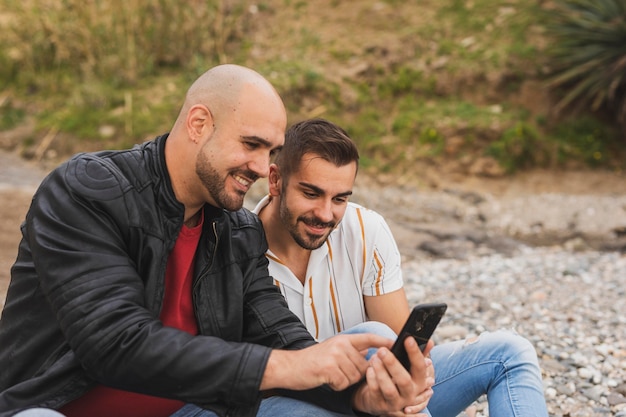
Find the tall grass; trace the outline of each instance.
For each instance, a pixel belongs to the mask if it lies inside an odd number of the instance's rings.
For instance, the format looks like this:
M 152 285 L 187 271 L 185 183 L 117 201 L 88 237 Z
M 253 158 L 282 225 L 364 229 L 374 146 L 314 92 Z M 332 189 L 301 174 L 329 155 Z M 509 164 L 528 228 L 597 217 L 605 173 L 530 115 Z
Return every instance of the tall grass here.
M 109 142 L 110 146 L 127 146 L 168 128 L 179 104 L 181 89 L 202 72 L 213 65 L 230 61 L 247 30 L 248 2 L 243 0 L 27 0 L 5 0 L 0 6 L 0 89 L 4 90 L 3 95 L 15 95 L 34 104 L 38 130 L 73 134 L 81 141 Z M 10 111 L 9 106 L 0 106 L 0 112 Z M 8 100 L 11 104 L 19 105 L 18 100 Z M 178 94 L 175 99 L 169 99 L 174 92 Z
M 155 74 L 160 68 L 188 68 L 198 61 L 203 65 L 227 61 L 229 52 L 229 46 L 233 39 L 242 39 L 245 23 L 247 2 L 236 0 L 192 0 L 180 1 L 158 0 L 5 0 L 3 14 L 5 18 L 4 28 L 0 33 L 0 58 L 2 79 L 17 82 L 37 83 L 40 75 L 56 71 L 57 77 L 108 80 L 121 85 L 133 84 L 141 77 Z
M 138 142 L 168 129 L 180 103 L 180 95 L 197 75 L 215 64 L 229 62 L 251 66 L 267 76 L 284 98 L 290 122 L 313 116 L 326 117 L 343 125 L 358 142 L 367 165 L 386 172 L 410 170 L 418 159 L 458 158 L 467 167 L 472 159 L 490 155 L 509 171 L 519 168 L 556 164 L 569 157 L 602 165 L 618 154 L 604 144 L 612 135 L 589 120 L 586 134 L 577 140 L 578 124 L 559 130 L 537 102 L 546 96 L 533 91 L 520 101 L 525 81 L 537 84 L 542 70 L 550 65 L 544 52 L 543 22 L 560 18 L 555 13 L 541 14 L 540 9 L 556 2 L 529 2 L 502 0 L 422 0 L 413 3 L 396 0 L 323 1 L 277 0 L 0 0 L 0 129 L 9 129 L 25 117 L 36 119 L 38 137 L 52 131 L 71 138 L 79 151 L 90 145 L 117 147 Z M 617 98 L 623 87 L 611 85 L 612 97 Z

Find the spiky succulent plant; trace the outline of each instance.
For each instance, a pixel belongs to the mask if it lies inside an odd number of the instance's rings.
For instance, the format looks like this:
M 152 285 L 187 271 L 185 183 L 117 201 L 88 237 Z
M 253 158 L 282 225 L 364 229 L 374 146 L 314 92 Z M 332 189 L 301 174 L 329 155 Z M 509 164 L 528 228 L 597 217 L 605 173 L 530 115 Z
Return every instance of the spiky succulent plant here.
M 552 40 L 550 51 L 552 60 L 551 64 L 552 70 L 548 85 L 561 93 L 556 110 L 560 111 L 567 107 L 584 108 L 594 111 L 605 110 L 622 126 L 626 129 L 626 0 L 555 0 L 553 9 L 550 14 L 547 32 Z

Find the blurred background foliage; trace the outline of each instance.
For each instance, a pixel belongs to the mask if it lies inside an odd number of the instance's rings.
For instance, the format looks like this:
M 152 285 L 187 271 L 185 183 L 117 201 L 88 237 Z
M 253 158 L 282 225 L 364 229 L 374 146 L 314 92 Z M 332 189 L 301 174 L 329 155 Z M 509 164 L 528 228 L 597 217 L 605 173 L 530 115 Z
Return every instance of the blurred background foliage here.
M 318 115 L 342 124 L 361 146 L 364 169 L 394 177 L 424 163 L 461 173 L 501 175 L 523 169 L 589 167 L 622 170 L 626 167 L 626 8 L 625 0 L 346 0 L 185 0 L 4 0 L 0 5 L 0 131 L 19 134 L 2 135 L 0 145 L 33 157 L 64 157 L 77 151 L 131 146 L 170 129 L 187 87 L 197 76 L 215 64 L 230 62 L 250 66 L 266 76 L 276 87 L 285 101 L 291 122 Z

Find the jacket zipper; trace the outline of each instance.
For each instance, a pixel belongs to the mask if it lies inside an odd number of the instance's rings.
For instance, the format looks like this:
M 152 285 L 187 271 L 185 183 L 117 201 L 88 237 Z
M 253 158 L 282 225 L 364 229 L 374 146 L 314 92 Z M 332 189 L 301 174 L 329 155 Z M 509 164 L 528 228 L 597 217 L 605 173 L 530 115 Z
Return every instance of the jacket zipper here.
M 214 248 L 210 262 L 206 268 L 199 274 L 198 273 L 198 277 L 204 274 L 204 272 L 211 269 L 215 258 L 216 257 L 219 241 L 219 236 L 217 230 L 217 222 L 213 221 L 211 226 L 215 239 L 215 243 Z M 197 279 L 194 284 L 194 291 L 197 287 L 198 284 L 199 286 L 200 279 Z

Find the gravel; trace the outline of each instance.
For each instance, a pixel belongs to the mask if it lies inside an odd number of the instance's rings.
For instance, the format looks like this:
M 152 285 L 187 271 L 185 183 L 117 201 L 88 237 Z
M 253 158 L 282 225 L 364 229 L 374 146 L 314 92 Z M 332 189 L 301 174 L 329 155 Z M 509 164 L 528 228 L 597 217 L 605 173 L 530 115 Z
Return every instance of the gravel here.
M 530 340 L 536 348 L 543 374 L 545 393 L 550 415 L 556 417 L 626 416 L 626 308 L 624 304 L 626 288 L 626 198 L 623 193 L 605 193 L 601 195 L 570 195 L 551 193 L 525 195 L 515 192 L 508 198 L 498 198 L 488 193 L 450 189 L 427 192 L 406 187 L 378 187 L 367 184 L 356 186 L 354 200 L 382 213 L 390 225 L 404 259 L 403 267 L 407 293 L 411 304 L 427 301 L 445 301 L 450 307 L 435 336 L 438 343 L 459 339 L 488 330 L 512 328 Z M 24 200 L 18 209 L 25 211 L 28 198 L 45 172 L 0 151 L 0 194 Z M 11 245 L 2 264 L 12 263 L 17 245 L 19 222 L 15 218 L 2 234 Z M 266 191 L 266 183 L 260 181 L 249 194 L 245 206 L 251 208 Z M 489 416 L 483 397 L 467 411 L 467 416 Z M 4 299 L 7 280 L 0 275 L 0 298 Z
M 355 197 L 361 203 L 382 213 L 390 225 L 402 254 L 405 286 L 411 305 L 431 301 L 445 301 L 450 307 L 436 334 L 436 342 L 441 343 L 503 328 L 513 329 L 530 340 L 536 348 L 542 372 L 549 413 L 553 417 L 626 416 L 626 308 L 624 304 L 626 285 L 626 196 L 618 192 L 575 194 L 517 192 L 498 197 L 486 192 L 450 188 L 433 191 L 402 187 L 377 188 L 370 185 L 355 189 Z M 481 398 L 465 415 L 480 417 L 489 415 L 485 398 Z
M 543 374 L 546 399 L 550 416 L 626 416 L 626 310 L 624 306 L 626 267 L 626 256 L 616 252 L 587 251 L 574 253 L 558 247 L 548 248 L 527 248 L 514 256 L 495 255 L 470 257 L 464 260 L 439 259 L 428 261 L 408 261 L 404 265 L 407 294 L 412 305 L 425 300 L 440 300 L 448 303 L 449 309 L 437 332 L 437 343 L 461 338 L 487 330 L 492 331 L 502 328 L 512 328 L 529 339 L 536 347 Z M 476 406 L 478 416 L 489 416 L 483 397 Z

